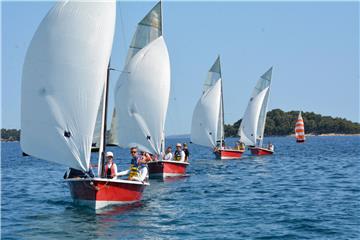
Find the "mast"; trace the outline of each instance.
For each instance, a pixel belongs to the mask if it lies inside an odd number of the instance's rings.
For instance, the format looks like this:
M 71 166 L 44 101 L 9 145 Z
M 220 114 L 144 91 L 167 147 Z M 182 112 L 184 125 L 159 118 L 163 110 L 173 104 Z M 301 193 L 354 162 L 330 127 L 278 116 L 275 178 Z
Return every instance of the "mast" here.
M 158 157 L 161 157 L 162 160 L 162 156 L 165 156 L 165 130 L 164 128 L 162 132 L 162 136 L 160 152 L 161 155 Z M 161 0 L 159 1 L 160 5 L 160 22 L 161 20 L 160 25 L 161 25 L 160 27 L 161 31 L 160 35 L 163 36 L 163 8 L 162 10 L 163 6 L 163 2 Z
M 106 155 L 105 157 L 106 143 L 106 139 L 107 121 L 107 117 L 108 97 L 108 91 L 110 70 L 110 60 L 108 64 L 106 80 L 104 85 L 103 104 L 102 119 L 100 137 L 99 155 L 98 168 L 98 176 L 100 177 L 104 177 L 104 169 L 105 161 Z
M 219 61 L 219 70 L 221 71 L 219 71 L 221 82 L 221 115 L 222 113 L 221 120 L 222 118 L 221 127 L 221 140 L 220 144 L 221 148 L 223 146 L 224 138 L 224 108 L 223 91 L 223 83 L 221 67 L 220 60 L 220 55 L 218 55 Z

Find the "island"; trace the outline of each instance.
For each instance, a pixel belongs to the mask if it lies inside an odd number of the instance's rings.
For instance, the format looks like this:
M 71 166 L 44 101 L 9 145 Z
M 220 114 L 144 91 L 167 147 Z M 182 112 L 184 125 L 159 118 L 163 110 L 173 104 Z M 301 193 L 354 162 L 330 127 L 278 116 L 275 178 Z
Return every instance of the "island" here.
M 302 116 L 304 120 L 305 128 L 305 133 L 308 135 L 327 135 L 331 136 L 336 135 L 351 135 L 360 134 L 360 123 L 353 122 L 343 118 L 326 116 L 312 112 L 302 112 Z M 279 109 L 273 109 L 267 113 L 267 116 L 264 134 L 266 136 L 285 136 L 294 134 L 295 123 L 298 117 L 299 111 L 290 111 L 286 112 Z M 241 121 L 241 119 L 232 124 L 225 124 L 224 129 L 225 133 L 225 137 L 238 137 L 238 131 Z

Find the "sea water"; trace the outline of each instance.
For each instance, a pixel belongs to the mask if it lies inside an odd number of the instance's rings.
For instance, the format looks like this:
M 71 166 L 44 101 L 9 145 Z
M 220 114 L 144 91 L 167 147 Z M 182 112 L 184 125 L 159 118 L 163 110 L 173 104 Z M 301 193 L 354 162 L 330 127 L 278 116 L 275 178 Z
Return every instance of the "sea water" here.
M 141 202 L 129 206 L 111 207 L 97 213 L 84 208 L 73 205 L 67 186 L 62 180 L 65 167 L 30 157 L 22 157 L 19 142 L 1 143 L 1 239 L 239 239 L 360 239 L 360 137 L 309 137 L 304 144 L 296 144 L 294 138 L 286 137 L 266 138 L 265 143 L 271 141 L 275 146 L 275 155 L 255 158 L 246 153 L 241 160 L 215 160 L 211 149 L 189 144 L 191 154 L 187 177 L 165 181 L 151 180 Z M 111 147 L 120 170 L 126 169 L 129 165 L 130 159 L 128 150 Z M 176 142 L 188 142 L 188 139 L 168 139 L 167 143 L 174 146 Z M 237 139 L 227 139 L 227 143 L 232 144 Z M 97 162 L 95 153 L 91 161 Z

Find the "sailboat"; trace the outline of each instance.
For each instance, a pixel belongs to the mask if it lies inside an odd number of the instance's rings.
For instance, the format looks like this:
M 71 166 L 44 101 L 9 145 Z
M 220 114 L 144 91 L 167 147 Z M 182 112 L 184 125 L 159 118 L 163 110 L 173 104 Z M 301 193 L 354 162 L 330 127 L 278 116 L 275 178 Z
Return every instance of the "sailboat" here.
M 266 148 L 262 147 L 266 118 L 270 89 L 272 73 L 272 67 L 264 73 L 260 78 L 257 83 L 253 91 L 247 107 L 241 122 L 238 133 L 240 137 L 240 141 L 244 143 L 248 146 L 250 150 L 253 155 L 264 155 L 273 154 L 273 147 Z
M 296 120 L 295 133 L 296 142 L 301 143 L 305 142 L 305 136 L 304 123 L 300 110 L 297 121 Z
M 115 114 L 113 118 L 113 127 L 111 130 L 111 135 L 116 135 L 115 143 L 119 146 L 125 148 L 137 147 L 141 151 L 149 153 L 158 158 L 162 156 L 164 150 L 165 138 L 164 130 L 170 92 L 170 62 L 167 47 L 162 34 L 162 3 L 158 2 L 150 11 L 139 23 L 129 49 L 124 69 L 118 80 L 115 89 Z M 148 164 L 150 177 L 154 174 L 158 173 L 159 166 L 163 166 L 161 174 L 174 174 L 168 171 L 176 170 L 174 173 L 183 174 L 186 168 L 187 164 L 180 164 L 182 167 L 172 167 L 180 165 L 177 163 L 169 163 L 165 161 L 158 161 Z
M 56 3 L 42 21 L 34 35 L 27 52 L 23 68 L 21 99 L 21 147 L 23 151 L 34 157 L 56 163 L 76 170 L 83 174 L 73 178 L 66 177 L 65 181 L 68 185 L 74 202 L 97 209 L 113 204 L 127 204 L 141 200 L 144 187 L 150 184 L 134 181 L 115 179 L 105 179 L 101 170 L 96 178 L 91 170 L 90 163 L 91 148 L 97 115 L 101 100 L 103 105 L 101 133 L 100 138 L 99 169 L 103 169 L 104 165 L 107 99 L 109 72 L 109 64 L 115 28 L 116 6 L 116 1 L 96 2 L 65 1 Z
M 238 150 L 227 148 L 225 148 L 224 137 L 224 113 L 223 90 L 220 57 L 218 56 L 216 60 L 208 72 L 208 75 L 204 83 L 202 94 L 194 110 L 192 119 L 191 136 L 191 142 L 204 146 L 213 148 L 215 154 L 218 159 L 233 159 L 240 158 L 245 150 Z

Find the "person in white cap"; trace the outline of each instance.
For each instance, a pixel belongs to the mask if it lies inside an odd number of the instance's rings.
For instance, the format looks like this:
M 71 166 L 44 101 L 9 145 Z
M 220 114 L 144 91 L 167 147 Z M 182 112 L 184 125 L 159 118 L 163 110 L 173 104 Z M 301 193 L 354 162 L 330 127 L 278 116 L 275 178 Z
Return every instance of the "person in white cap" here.
M 184 162 L 185 160 L 185 153 L 182 149 L 182 147 L 181 143 L 177 143 L 176 146 L 176 150 L 175 150 L 173 159 L 176 161 L 180 161 Z
M 105 170 L 105 177 L 110 179 L 118 177 L 117 176 L 117 166 L 113 161 L 113 153 L 109 151 L 110 152 L 106 152 L 106 162 L 107 160 L 105 167 L 104 172 Z
M 171 146 L 168 146 L 166 150 L 166 152 L 164 156 L 163 155 L 163 160 L 168 160 L 168 161 L 173 159 L 172 149 Z

